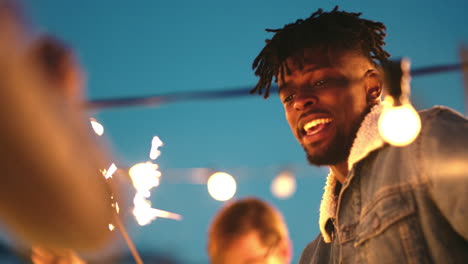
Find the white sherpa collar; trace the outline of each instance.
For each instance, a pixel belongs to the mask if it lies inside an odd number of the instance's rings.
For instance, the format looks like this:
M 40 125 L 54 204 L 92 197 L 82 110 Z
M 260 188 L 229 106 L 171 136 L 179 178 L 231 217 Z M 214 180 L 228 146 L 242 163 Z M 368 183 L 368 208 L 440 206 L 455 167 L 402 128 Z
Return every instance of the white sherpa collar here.
M 367 156 L 371 152 L 381 147 L 385 144 L 378 131 L 378 120 L 385 104 L 381 103 L 372 107 L 371 111 L 366 116 L 362 122 L 352 146 L 348 160 L 348 169 L 351 170 L 354 164 L 355 164 Z M 321 233 L 326 243 L 331 243 L 331 236 L 326 231 L 325 226 L 329 218 L 335 218 L 336 212 L 337 198 L 335 194 L 335 189 L 337 181 L 332 171 L 328 174 L 320 208 L 319 225 Z

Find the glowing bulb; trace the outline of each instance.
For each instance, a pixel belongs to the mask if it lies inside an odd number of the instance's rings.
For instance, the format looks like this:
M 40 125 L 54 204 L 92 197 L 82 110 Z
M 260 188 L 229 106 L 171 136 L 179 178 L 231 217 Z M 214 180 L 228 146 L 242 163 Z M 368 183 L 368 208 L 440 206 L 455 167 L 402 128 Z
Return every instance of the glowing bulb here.
M 91 117 L 92 118 L 89 118 L 91 125 L 95 133 L 100 136 L 104 133 L 104 128 L 99 122 L 98 123 L 96 119 Z
M 282 171 L 272 182 L 271 187 L 271 191 L 274 196 L 280 199 L 286 199 L 292 196 L 294 193 L 296 189 L 296 182 L 295 178 L 291 172 L 289 171 Z
M 400 106 L 394 106 L 386 105 L 379 119 L 378 125 L 379 131 L 384 140 L 388 142 L 389 144 L 397 146 L 405 146 L 409 144 L 414 141 L 419 134 L 421 127 L 421 121 L 419 116 L 415 109 L 409 104 L 404 104 Z
M 232 198 L 236 192 L 236 182 L 234 178 L 230 175 L 226 173 L 222 172 L 217 172 L 210 176 L 207 183 L 208 192 L 215 200 L 222 201 L 226 201 Z

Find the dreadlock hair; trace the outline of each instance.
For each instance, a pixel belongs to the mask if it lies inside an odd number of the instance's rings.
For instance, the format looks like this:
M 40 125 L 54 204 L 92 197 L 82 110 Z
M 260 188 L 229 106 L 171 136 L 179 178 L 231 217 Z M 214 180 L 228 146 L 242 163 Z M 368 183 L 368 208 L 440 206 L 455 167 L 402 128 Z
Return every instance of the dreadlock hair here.
M 256 76 L 260 78 L 255 88 L 250 91 L 251 95 L 256 92 L 261 95 L 265 89 L 264 98 L 268 98 L 273 77 L 278 81 L 278 75 L 283 76 L 290 73 L 289 69 L 286 62 L 287 58 L 292 56 L 296 53 L 309 47 L 324 47 L 330 49 L 358 50 L 372 62 L 381 65 L 385 63 L 390 55 L 381 47 L 385 45 L 384 41 L 386 26 L 382 23 L 360 18 L 361 13 L 351 13 L 343 11 L 338 11 L 338 5 L 332 11 L 328 12 L 319 9 L 308 18 L 304 20 L 300 19 L 294 23 L 288 24 L 280 29 L 266 29 L 266 31 L 275 33 L 272 39 L 266 40 L 266 45 L 255 59 L 252 66 Z

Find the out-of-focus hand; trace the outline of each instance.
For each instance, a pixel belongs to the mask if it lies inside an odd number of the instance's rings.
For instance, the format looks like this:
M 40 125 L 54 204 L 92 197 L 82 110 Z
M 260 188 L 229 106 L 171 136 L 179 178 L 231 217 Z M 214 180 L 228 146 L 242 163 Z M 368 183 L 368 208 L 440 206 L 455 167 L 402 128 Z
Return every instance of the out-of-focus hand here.
M 86 264 L 86 262 L 79 257 L 73 250 L 69 249 L 53 249 L 41 247 L 33 247 L 31 253 L 31 259 L 33 264 Z

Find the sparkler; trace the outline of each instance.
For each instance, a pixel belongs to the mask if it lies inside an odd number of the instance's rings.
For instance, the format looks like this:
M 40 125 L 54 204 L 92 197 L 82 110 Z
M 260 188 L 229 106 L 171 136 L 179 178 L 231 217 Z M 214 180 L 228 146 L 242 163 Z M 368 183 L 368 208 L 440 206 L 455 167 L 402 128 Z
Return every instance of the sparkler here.
M 100 136 L 104 133 L 104 127 L 94 118 L 90 117 L 89 119 L 92 127 L 95 133 Z
M 152 145 L 149 156 L 150 156 L 150 159 L 153 160 L 157 159 L 161 153 L 160 152 L 158 149 L 159 147 L 163 146 L 163 142 L 158 138 L 160 137 L 154 136 L 152 141 Z
M 103 170 L 102 172 L 106 180 L 107 179 L 112 178 L 112 175 L 116 172 L 117 168 L 115 164 L 113 163 L 112 163 L 109 168 L 108 170 Z
M 148 162 L 136 164 L 130 168 L 129 173 L 133 185 L 136 190 L 136 193 L 133 200 L 134 205 L 133 214 L 138 224 L 142 226 L 149 224 L 158 217 L 179 220 L 183 219 L 181 215 L 170 212 L 157 209 L 151 207 L 150 197 L 152 188 L 159 186 L 161 173 L 158 169 L 158 165 L 148 161 Z M 152 140 L 151 148 L 149 156 L 153 160 L 157 159 L 161 152 L 157 149 L 164 144 L 156 135 Z

